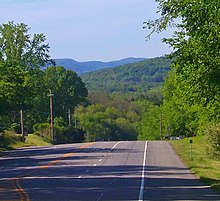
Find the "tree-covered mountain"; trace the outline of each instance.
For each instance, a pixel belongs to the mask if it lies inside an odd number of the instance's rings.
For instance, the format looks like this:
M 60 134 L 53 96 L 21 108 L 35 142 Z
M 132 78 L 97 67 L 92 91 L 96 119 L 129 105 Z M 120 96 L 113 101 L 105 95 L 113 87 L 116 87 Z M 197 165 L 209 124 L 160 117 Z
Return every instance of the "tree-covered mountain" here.
M 126 58 L 121 60 L 106 62 L 99 61 L 95 61 L 79 62 L 72 59 L 66 59 L 68 58 L 60 59 L 55 59 L 56 65 L 58 66 L 62 66 L 69 70 L 73 70 L 74 71 L 78 74 L 87 73 L 85 72 L 90 72 L 98 70 L 105 68 L 109 68 L 119 66 L 126 64 L 132 63 L 136 63 L 147 59 L 145 58 L 137 58 L 129 57 L 131 58 Z
M 164 77 L 170 69 L 170 63 L 172 62 L 164 57 L 159 57 L 155 58 L 149 59 L 136 63 L 128 64 L 114 68 L 110 68 L 92 72 L 83 74 L 81 77 L 89 91 L 102 91 L 110 93 L 117 92 L 124 92 L 122 93 L 131 92 L 145 92 L 152 88 L 157 86 L 161 86 L 164 81 Z

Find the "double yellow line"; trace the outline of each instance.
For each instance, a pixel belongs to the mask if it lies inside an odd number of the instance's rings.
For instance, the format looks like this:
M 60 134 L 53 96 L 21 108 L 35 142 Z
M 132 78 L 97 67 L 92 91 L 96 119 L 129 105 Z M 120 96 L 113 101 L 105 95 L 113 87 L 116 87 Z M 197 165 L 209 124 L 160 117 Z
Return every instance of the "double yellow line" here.
M 20 184 L 19 185 L 19 180 L 22 178 L 15 178 L 14 180 L 13 178 L 13 183 L 15 187 L 15 191 L 19 193 L 20 199 L 20 201 L 30 201 L 28 194 L 26 193 L 24 189 L 23 190 Z
M 18 192 L 18 193 L 20 197 L 20 201 L 30 201 L 30 199 L 27 193 L 21 186 L 19 182 L 22 178 L 29 176 L 38 171 L 41 169 L 46 169 L 57 164 L 58 162 L 59 164 L 62 160 L 62 159 L 70 157 L 76 153 L 74 152 L 70 152 L 72 153 L 68 153 L 62 156 L 60 159 L 54 160 L 45 165 L 41 166 L 36 170 L 34 170 L 27 174 L 25 174 L 19 177 L 13 178 L 12 181 L 15 188 L 15 191 Z M 79 150 L 82 149 L 83 149 L 94 144 L 94 142 L 90 143 L 87 143 L 83 145 L 80 148 L 79 146 Z

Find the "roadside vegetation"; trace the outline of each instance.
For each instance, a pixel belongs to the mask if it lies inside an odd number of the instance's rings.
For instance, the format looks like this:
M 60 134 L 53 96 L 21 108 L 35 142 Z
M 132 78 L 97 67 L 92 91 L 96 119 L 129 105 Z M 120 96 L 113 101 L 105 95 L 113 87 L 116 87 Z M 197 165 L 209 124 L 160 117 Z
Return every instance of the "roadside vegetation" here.
M 26 139 L 25 142 L 23 140 L 21 135 L 19 135 L 12 131 L 5 131 L 3 136 L 2 134 L 0 137 L 0 152 L 3 151 L 9 150 L 22 147 L 37 146 L 51 146 L 52 144 L 48 142 L 44 141 L 42 137 L 32 134 L 30 134 L 24 138 Z
M 205 149 L 210 158 L 218 160 L 220 151 L 219 147 L 220 97 L 220 44 L 220 28 L 219 23 L 220 19 L 219 4 L 219 0 L 214 0 L 210 2 L 203 1 L 198 1 L 182 0 L 178 1 L 172 0 L 158 0 L 158 11 L 161 15 L 161 18 L 145 22 L 145 27 L 151 30 L 149 37 L 154 33 L 158 33 L 171 27 L 175 27 L 175 31 L 172 37 L 164 39 L 164 42 L 170 45 L 174 51 L 168 56 L 174 60 L 171 65 L 171 69 L 162 90 L 163 98 L 163 103 L 157 108 L 148 112 L 147 118 L 152 115 L 159 117 L 161 114 L 161 133 L 166 136 L 179 136 L 183 135 L 187 137 L 198 136 L 206 136 Z M 145 131 L 156 128 L 156 122 L 153 124 L 144 124 Z M 204 142 L 200 141 L 202 147 Z M 160 123 L 157 120 L 157 125 Z
M 184 0 L 178 1 L 170 0 L 166 1 L 162 0 L 158 0 L 159 5 L 158 9 L 162 17 L 155 20 L 145 22 L 145 27 L 152 31 L 149 36 L 155 32 L 158 33 L 171 27 L 175 27 L 176 31 L 172 37 L 163 40 L 175 50 L 168 57 L 174 59 L 171 65 L 171 69 L 162 89 L 163 103 L 146 114 L 149 121 L 145 121 L 143 125 L 145 131 L 143 138 L 150 138 L 146 131 L 156 129 L 158 133 L 158 126 L 160 123 L 160 130 L 163 135 L 168 137 L 175 136 L 185 136 L 185 140 L 171 141 L 171 143 L 177 152 L 188 166 L 199 176 L 201 180 L 215 189 L 220 192 L 220 119 L 220 84 L 219 80 L 220 70 L 220 39 L 219 35 L 220 31 L 219 23 L 220 17 L 218 0 L 214 0 L 210 2 L 204 1 L 194 1 Z M 192 141 L 193 151 L 192 160 L 190 160 L 190 138 Z M 154 116 L 161 117 L 159 121 L 148 123 Z
M 0 25 L 0 108 L 0 123 L 1 147 L 16 147 L 16 144 L 21 144 L 25 139 L 16 134 L 23 133 L 33 133 L 41 137 L 51 144 L 50 125 L 49 127 L 50 117 L 50 105 L 49 90 L 52 90 L 53 102 L 53 116 L 57 117 L 54 121 L 56 139 L 56 143 L 62 143 L 69 140 L 71 141 L 78 137 L 67 137 L 67 135 L 77 135 L 83 133 L 69 126 L 67 113 L 72 114 L 75 108 L 79 103 L 83 103 L 86 99 L 88 93 L 86 88 L 80 77 L 74 72 L 66 69 L 60 66 L 55 66 L 54 60 L 50 59 L 49 51 L 50 47 L 46 42 L 46 37 L 42 34 L 29 34 L 29 27 L 22 23 L 7 22 L 9 23 Z M 29 136 L 24 146 L 29 145 Z M 65 137 L 61 136 L 61 132 L 67 133 Z M 21 126 L 21 118 L 24 126 Z
M 220 162 L 219 160 L 215 160 L 209 157 L 206 152 L 206 146 L 205 148 L 206 142 L 207 142 L 205 137 L 203 136 L 198 136 L 196 137 L 186 138 L 182 140 L 176 140 L 170 141 L 175 150 L 179 155 L 185 163 L 201 180 L 203 182 L 208 185 L 209 185 L 214 189 L 220 194 Z M 190 140 L 192 140 L 192 159 L 190 159 Z

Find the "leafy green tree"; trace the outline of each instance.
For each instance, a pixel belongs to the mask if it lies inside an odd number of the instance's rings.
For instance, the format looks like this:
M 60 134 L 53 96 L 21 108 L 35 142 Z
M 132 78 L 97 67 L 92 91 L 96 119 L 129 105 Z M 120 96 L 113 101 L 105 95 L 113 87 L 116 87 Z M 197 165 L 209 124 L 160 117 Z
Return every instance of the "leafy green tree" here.
M 104 113 L 106 118 L 108 118 L 112 120 L 114 120 L 121 116 L 122 118 L 123 116 L 124 115 L 120 112 L 121 111 L 114 107 L 109 107 L 107 108 L 106 109 Z
M 176 59 L 172 66 L 172 73 L 167 81 L 166 81 L 164 97 L 168 107 L 174 105 L 173 111 L 177 112 L 179 118 L 184 120 L 180 121 L 185 124 L 184 126 L 189 132 L 196 133 L 203 129 L 204 125 L 209 122 L 218 122 L 220 118 L 218 110 L 219 110 L 220 90 L 219 80 L 220 70 L 220 60 L 219 56 L 220 50 L 219 35 L 220 29 L 219 25 L 220 15 L 219 9 L 220 5 L 218 0 L 208 1 L 203 0 L 199 1 L 181 0 L 177 1 L 173 0 L 156 0 L 159 4 L 158 9 L 161 14 L 161 18 L 151 21 L 145 23 L 146 27 L 152 29 L 151 33 L 155 32 L 159 32 L 171 26 L 175 26 L 176 30 L 172 38 L 164 39 L 165 42 L 169 44 L 174 48 L 174 53 L 171 55 Z M 188 116 L 188 120 L 181 115 L 181 111 L 186 116 Z
M 144 114 L 144 115 L 142 119 L 138 128 L 138 139 L 141 140 L 159 140 L 164 138 L 165 134 L 161 129 L 163 129 L 162 124 L 163 126 L 162 117 L 162 110 L 160 107 L 156 106 L 152 107 Z
M 137 136 L 135 131 L 132 125 L 127 119 L 123 118 L 117 118 L 115 121 L 115 125 L 117 129 L 118 130 L 116 130 L 120 137 L 119 140 L 136 140 Z
M 53 67 L 48 67 L 45 71 L 44 79 L 45 87 L 44 99 L 45 103 L 44 105 L 48 108 L 49 108 L 48 93 L 48 89 L 51 89 L 52 93 L 54 94 L 53 99 L 53 103 L 54 115 L 57 116 L 61 116 L 66 119 L 67 117 L 67 113 L 70 108 L 72 112 L 77 105 L 85 100 L 87 96 L 87 90 L 85 86 L 80 77 L 78 77 L 76 73 L 72 71 L 68 70 L 67 70 L 63 67 L 59 67 L 51 66 Z
M 13 22 L 7 22 L 9 23 L 0 25 L 0 78 L 1 76 L 0 85 L 0 115 L 6 115 L 13 111 L 17 111 L 17 113 L 20 109 L 27 110 L 33 110 L 33 108 L 37 103 L 42 90 L 42 77 L 43 73 L 40 68 L 50 61 L 49 50 L 49 45 L 45 43 L 46 37 L 42 34 L 36 34 L 32 37 L 28 32 L 29 28 L 24 23 L 16 24 Z
M 66 127 L 66 124 L 63 118 L 61 117 L 55 117 L 54 120 L 55 141 L 56 144 L 67 143 L 83 142 L 85 138 L 84 137 L 84 133 L 83 131 L 72 126 Z M 50 124 L 48 123 L 38 123 L 33 126 L 34 127 L 33 129 L 35 134 L 40 136 L 46 140 L 47 141 L 51 142 L 51 137 Z
M 63 132 L 61 136 L 60 134 L 60 139 L 57 139 L 57 143 L 79 143 L 84 142 L 85 138 L 85 132 L 80 129 L 74 128 L 76 127 L 71 126 L 71 127 L 66 128 L 64 132 Z
M 206 128 L 205 133 L 206 131 L 206 136 L 204 140 L 205 141 L 205 145 L 206 151 L 209 157 L 215 159 L 220 160 L 220 145 L 219 147 L 220 141 L 220 123 L 217 124 L 211 125 L 210 125 Z
M 39 80 L 42 78 L 42 72 L 40 71 L 40 67 L 46 64 L 49 60 L 49 45 L 45 43 L 46 37 L 42 34 L 34 34 L 33 39 L 28 32 L 29 28 L 24 23 L 18 24 L 13 23 L 15 22 L 9 22 L 8 24 L 4 24 L 0 26 L 0 62 L 1 60 L 0 68 L 0 72 L 1 80 L 0 85 L 1 93 L 0 95 L 1 113 L 10 111 L 11 110 L 17 110 L 30 107 L 33 103 L 34 97 L 38 94 L 41 89 Z M 6 107 L 3 107 L 5 103 Z
M 153 107 L 153 104 L 148 101 L 143 100 L 139 101 L 130 101 L 126 100 L 123 106 L 123 100 L 117 101 L 109 95 L 109 101 L 107 105 L 105 101 L 104 103 L 106 105 L 100 104 L 95 104 L 84 107 L 82 106 L 77 107 L 74 114 L 74 118 L 77 120 L 77 124 L 78 128 L 81 128 L 84 132 L 88 134 L 87 137 L 89 136 L 90 140 L 100 139 L 107 140 L 136 140 L 137 138 L 139 125 L 142 118 L 146 111 Z
M 43 34 L 34 34 L 33 39 L 28 32 L 29 29 L 28 26 L 22 23 L 16 25 L 13 21 L 0 26 L 0 35 L 1 33 L 0 42 L 0 59 L 5 62 L 9 66 L 20 66 L 27 71 L 35 69 L 45 65 L 50 60 L 49 51 L 49 45 L 45 44 L 46 38 Z
M 92 105 L 85 108 L 80 107 L 75 110 L 75 119 L 76 117 L 80 124 L 80 126 L 87 134 L 86 138 L 90 141 L 94 141 L 97 139 L 102 139 L 107 140 L 109 135 L 110 135 L 110 130 L 108 124 L 107 124 L 104 112 L 104 108 L 102 105 L 98 104 L 96 105 Z

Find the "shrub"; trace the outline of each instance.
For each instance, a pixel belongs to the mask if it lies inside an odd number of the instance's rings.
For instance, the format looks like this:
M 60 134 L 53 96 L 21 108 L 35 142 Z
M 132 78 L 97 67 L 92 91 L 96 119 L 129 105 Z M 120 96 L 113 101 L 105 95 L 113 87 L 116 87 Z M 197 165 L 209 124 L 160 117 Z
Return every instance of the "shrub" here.
M 19 141 L 24 142 L 25 139 L 23 139 L 22 135 L 20 135 L 16 134 L 16 132 L 12 130 L 5 130 L 2 134 L 2 138 L 9 139 L 7 140 Z
M 69 127 L 67 128 L 63 131 L 61 135 L 58 135 L 56 139 L 58 144 L 63 143 L 79 143 L 84 141 L 85 140 L 84 135 L 85 134 L 82 130 L 74 128 L 75 127 Z
M 205 131 L 205 145 L 206 151 L 208 155 L 209 156 L 214 159 L 220 160 L 220 123 L 219 123 L 215 125 L 209 125 Z
M 50 142 L 51 135 L 50 132 L 50 124 L 48 123 L 38 123 L 34 125 L 33 128 L 34 134 L 40 136 L 45 140 L 49 142 Z

